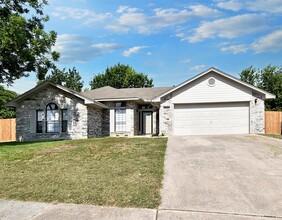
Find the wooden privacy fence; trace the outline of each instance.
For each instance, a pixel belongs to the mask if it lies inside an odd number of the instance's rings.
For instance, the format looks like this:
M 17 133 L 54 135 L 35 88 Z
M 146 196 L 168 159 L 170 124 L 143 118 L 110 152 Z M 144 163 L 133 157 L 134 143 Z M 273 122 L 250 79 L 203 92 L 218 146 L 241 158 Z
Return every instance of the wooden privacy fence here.
M 282 126 L 282 112 L 274 111 L 265 111 L 265 133 L 268 134 L 281 134 Z
M 16 139 L 16 119 L 14 118 L 10 119 L 0 119 L 0 142 L 11 141 L 15 141 Z

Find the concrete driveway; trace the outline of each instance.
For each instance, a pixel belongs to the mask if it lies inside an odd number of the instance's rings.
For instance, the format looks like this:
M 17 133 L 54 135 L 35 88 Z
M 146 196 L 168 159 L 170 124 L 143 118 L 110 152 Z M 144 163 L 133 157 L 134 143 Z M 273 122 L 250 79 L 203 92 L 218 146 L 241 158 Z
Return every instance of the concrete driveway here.
M 282 140 L 275 139 L 257 135 L 232 135 L 228 136 L 178 136 L 170 137 L 168 141 L 168 147 L 165 162 L 165 169 L 164 184 L 162 192 L 162 203 L 159 210 L 159 219 L 214 219 L 214 215 L 219 215 L 224 219 L 237 219 L 269 217 L 282 217 Z M 198 216 L 201 215 L 207 217 L 199 218 L 197 217 L 193 218 L 194 215 Z M 165 212 L 169 212 L 170 218 Z

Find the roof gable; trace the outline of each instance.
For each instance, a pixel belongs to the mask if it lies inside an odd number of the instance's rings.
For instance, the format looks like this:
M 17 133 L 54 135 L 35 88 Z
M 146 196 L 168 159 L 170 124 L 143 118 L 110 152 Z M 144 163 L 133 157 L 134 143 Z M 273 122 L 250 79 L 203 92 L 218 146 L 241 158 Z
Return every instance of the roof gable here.
M 48 86 L 52 86 L 58 89 L 67 93 L 75 96 L 83 100 L 85 105 L 93 105 L 100 108 L 108 108 L 107 106 L 103 104 L 93 100 L 87 97 L 80 93 L 68 88 L 58 85 L 48 81 L 46 81 L 42 83 L 31 89 L 19 96 L 7 103 L 6 106 L 15 107 L 17 106 L 17 102 L 18 102 L 41 90 L 48 87 Z
M 153 101 L 158 102 L 161 100 L 159 99 L 183 87 L 208 74 L 212 72 L 218 74 L 223 77 L 239 84 L 259 93 L 265 95 L 265 99 L 274 99 L 275 97 L 276 96 L 272 94 L 258 88 L 242 81 L 235 77 L 224 72 L 213 67 L 211 67 L 205 71 L 187 80 L 182 83 L 163 93 L 154 99 Z

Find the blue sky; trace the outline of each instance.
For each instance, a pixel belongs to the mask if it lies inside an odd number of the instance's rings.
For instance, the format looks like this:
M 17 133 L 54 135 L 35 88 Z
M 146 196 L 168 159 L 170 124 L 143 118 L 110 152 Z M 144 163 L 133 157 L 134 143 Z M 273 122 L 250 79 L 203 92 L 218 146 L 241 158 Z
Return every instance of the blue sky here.
M 189 1 L 155 0 L 142 0 L 136 1 L 124 0 L 120 1 L 108 0 L 99 1 L 95 0 L 71 0 L 67 1 L 49 0 L 49 4 L 45 9 L 51 20 L 46 24 L 46 30 L 55 30 L 58 34 L 57 42 L 54 49 L 62 54 L 58 64 L 59 68 L 69 68 L 76 67 L 84 81 L 84 87 L 89 87 L 89 82 L 93 75 L 104 71 L 107 66 L 111 66 L 118 63 L 127 64 L 133 67 L 136 71 L 145 73 L 154 79 L 154 86 L 169 86 L 178 84 L 187 79 L 212 66 L 216 67 L 237 77 L 240 71 L 252 65 L 258 68 L 262 68 L 269 64 L 281 65 L 282 51 L 282 0 L 216 0 L 212 1 L 194 0 Z M 11 89 L 19 93 L 26 91 L 36 85 L 35 73 L 27 78 L 17 80 Z

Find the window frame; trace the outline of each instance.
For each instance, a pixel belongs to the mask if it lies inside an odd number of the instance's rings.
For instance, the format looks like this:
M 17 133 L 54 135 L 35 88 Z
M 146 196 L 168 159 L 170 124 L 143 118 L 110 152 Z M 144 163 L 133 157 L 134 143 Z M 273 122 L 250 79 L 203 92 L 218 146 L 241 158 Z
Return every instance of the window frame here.
M 126 108 L 126 101 L 122 101 L 118 102 L 115 102 L 115 107 L 118 108 Z
M 41 110 L 36 110 L 36 133 L 43 133 L 43 116 L 44 110 L 39 109 Z M 42 116 L 41 117 L 41 121 L 39 121 L 39 115 L 40 111 Z M 39 129 L 39 122 L 41 122 L 41 129 Z
M 46 106 L 46 133 L 59 133 L 60 131 L 60 112 L 57 104 L 53 103 L 48 103 Z M 55 110 L 57 111 L 54 115 L 57 113 L 57 115 L 58 119 L 56 120 L 48 120 L 48 115 L 49 117 L 48 113 L 49 111 L 53 111 Z M 53 124 L 54 126 L 52 131 L 51 132 L 48 128 L 48 125 L 50 125 Z M 52 110 L 52 106 L 53 104 L 55 108 L 53 109 Z M 50 108 L 50 109 L 47 108 L 51 107 Z
M 126 109 L 124 108 L 117 108 L 119 109 L 115 109 L 115 132 L 118 133 L 125 133 L 126 131 Z M 123 120 L 118 120 L 117 122 L 117 112 L 123 112 L 121 117 L 122 117 Z M 117 123 L 124 123 L 119 125 Z
M 64 133 L 68 132 L 68 109 L 61 109 L 61 132 Z M 66 118 L 64 121 L 64 110 L 66 113 Z

